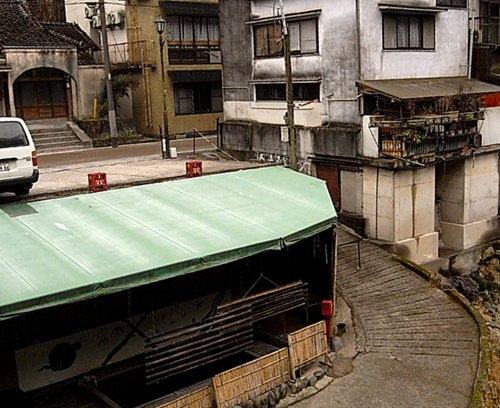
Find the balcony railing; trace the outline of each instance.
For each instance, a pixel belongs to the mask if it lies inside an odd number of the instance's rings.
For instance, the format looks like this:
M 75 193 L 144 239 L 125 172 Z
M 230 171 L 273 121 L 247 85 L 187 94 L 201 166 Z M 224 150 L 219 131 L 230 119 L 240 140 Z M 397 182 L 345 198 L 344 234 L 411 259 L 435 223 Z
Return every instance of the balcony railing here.
M 476 17 L 474 20 L 474 42 L 477 44 L 500 44 L 500 18 L 496 17 Z
M 381 157 L 387 156 L 413 158 L 433 154 L 439 155 L 445 153 L 464 151 L 474 147 L 480 147 L 482 143 L 481 136 L 478 132 L 477 120 L 484 120 L 484 111 L 475 112 L 451 112 L 445 115 L 431 115 L 415 117 L 408 120 L 386 121 L 383 117 L 371 116 L 370 127 L 379 127 L 379 153 Z
M 110 63 L 114 65 L 118 65 L 134 67 L 139 67 L 148 66 L 155 63 L 153 49 L 154 41 L 141 40 L 133 42 L 113 44 L 109 44 L 109 49 Z

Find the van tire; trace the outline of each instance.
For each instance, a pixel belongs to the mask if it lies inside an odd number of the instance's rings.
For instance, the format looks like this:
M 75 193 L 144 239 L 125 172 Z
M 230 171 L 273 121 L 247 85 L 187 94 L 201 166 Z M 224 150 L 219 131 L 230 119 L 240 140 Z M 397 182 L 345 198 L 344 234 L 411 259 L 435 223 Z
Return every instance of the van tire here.
M 16 196 L 20 196 L 27 195 L 29 194 L 30 188 L 28 187 L 23 187 L 25 188 L 20 188 L 15 190 L 14 192 Z

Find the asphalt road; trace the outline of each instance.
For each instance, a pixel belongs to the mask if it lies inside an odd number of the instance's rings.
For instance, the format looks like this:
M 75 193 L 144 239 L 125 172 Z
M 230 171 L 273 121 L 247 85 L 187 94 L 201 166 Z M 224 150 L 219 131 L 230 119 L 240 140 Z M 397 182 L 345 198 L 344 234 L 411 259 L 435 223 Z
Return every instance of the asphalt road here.
M 161 155 L 161 147 L 160 142 L 145 143 L 126 145 L 121 145 L 115 148 L 110 147 L 98 148 L 70 152 L 39 154 L 39 168 L 42 170 L 46 168 L 112 160 L 117 160 L 134 157 Z M 194 153 L 215 148 L 216 140 L 216 136 L 210 136 L 205 138 L 191 138 L 170 140 L 170 147 L 176 147 L 178 153 Z

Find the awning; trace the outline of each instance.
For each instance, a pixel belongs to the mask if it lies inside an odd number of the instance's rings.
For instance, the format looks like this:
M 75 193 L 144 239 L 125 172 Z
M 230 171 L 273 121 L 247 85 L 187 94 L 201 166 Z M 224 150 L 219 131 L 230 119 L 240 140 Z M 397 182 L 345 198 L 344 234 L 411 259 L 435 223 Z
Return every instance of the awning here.
M 7 205 L 0 208 L 0 320 L 35 310 L 100 296 L 224 264 L 270 250 L 276 250 L 332 227 L 336 222 L 337 216 L 324 181 L 281 167 L 268 167 L 194 178 L 24 204 Z
M 222 76 L 220 70 L 199 70 L 195 71 L 189 70 L 181 70 L 179 71 L 169 71 L 168 73 L 173 84 L 174 83 L 185 83 L 208 82 L 222 82 Z
M 500 87 L 481 81 L 464 77 L 444 77 L 442 78 L 427 78 L 405 79 L 373 80 L 362 80 L 355 82 L 362 93 L 371 94 L 381 94 L 393 99 L 406 100 L 436 98 L 446 96 L 453 96 L 461 94 L 474 94 L 481 95 L 500 92 Z
M 447 7 L 435 7 L 423 6 L 404 4 L 379 4 L 378 6 L 381 11 L 385 13 L 390 13 L 421 14 L 434 14 L 442 12 L 447 11 Z

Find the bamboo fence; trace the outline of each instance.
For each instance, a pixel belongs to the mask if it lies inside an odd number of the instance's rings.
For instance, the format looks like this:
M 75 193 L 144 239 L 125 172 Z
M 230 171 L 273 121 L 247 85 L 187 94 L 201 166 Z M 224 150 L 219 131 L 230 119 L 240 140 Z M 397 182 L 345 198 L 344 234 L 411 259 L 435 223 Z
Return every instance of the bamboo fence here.
M 287 349 L 283 348 L 273 353 L 225 372 L 213 377 L 212 381 L 216 402 L 218 408 L 230 408 L 249 399 L 267 392 L 290 379 L 290 363 Z
M 326 335 L 325 322 L 321 321 L 317 323 L 297 331 L 288 335 L 288 345 L 292 378 L 295 379 L 295 371 L 310 363 L 322 355 L 326 358 L 328 352 Z
M 211 387 L 207 386 L 188 395 L 184 396 L 160 406 L 155 408 L 182 408 L 186 407 L 195 408 L 213 408 L 211 393 Z

